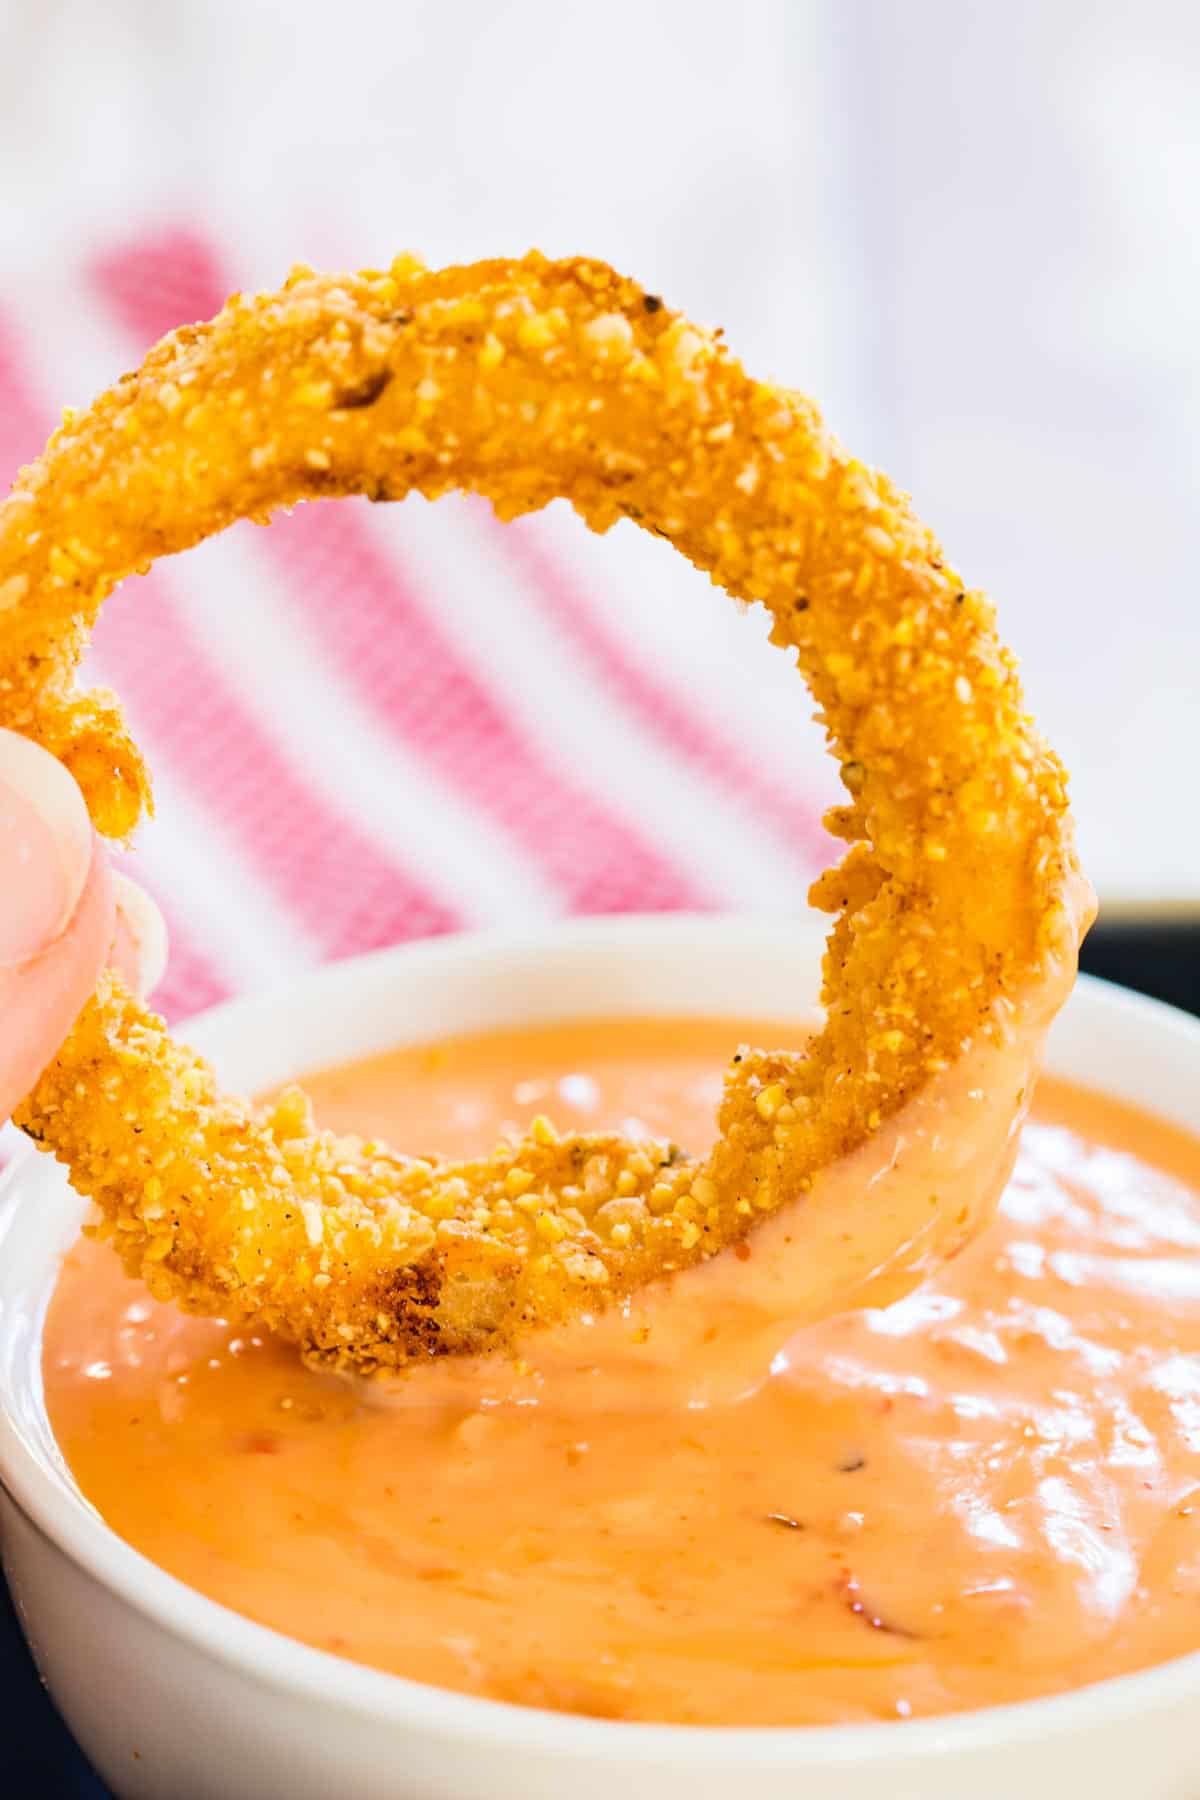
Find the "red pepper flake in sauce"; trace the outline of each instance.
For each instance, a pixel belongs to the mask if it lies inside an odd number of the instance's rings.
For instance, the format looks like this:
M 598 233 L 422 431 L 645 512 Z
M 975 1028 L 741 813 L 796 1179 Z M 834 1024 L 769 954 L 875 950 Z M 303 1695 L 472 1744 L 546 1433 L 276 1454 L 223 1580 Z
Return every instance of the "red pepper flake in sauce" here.
M 857 1578 L 849 1574 L 844 1574 L 834 1586 L 842 1593 L 847 1609 L 872 1629 L 905 1639 L 914 1640 L 920 1635 L 889 1619 L 877 1610 L 873 1604 L 863 1596 Z
M 243 1453 L 261 1455 L 275 1455 L 280 1453 L 283 1447 L 283 1440 L 276 1434 L 265 1431 L 256 1431 L 245 1434 L 236 1441 L 235 1448 Z

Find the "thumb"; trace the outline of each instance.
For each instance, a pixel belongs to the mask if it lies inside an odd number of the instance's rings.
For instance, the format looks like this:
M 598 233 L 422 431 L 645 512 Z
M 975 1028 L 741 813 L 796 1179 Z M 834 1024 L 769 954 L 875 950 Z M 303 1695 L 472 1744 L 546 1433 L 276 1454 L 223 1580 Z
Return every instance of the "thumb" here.
M 158 908 L 143 889 L 122 875 L 113 875 L 112 882 L 116 905 L 115 931 L 109 961 L 135 993 L 148 998 L 162 978 L 167 962 L 168 942 L 166 925 Z
M 35 743 L 0 728 L 0 1121 L 24 1098 L 58 1050 L 92 992 L 105 962 L 111 961 L 135 990 L 146 994 L 161 975 L 166 953 L 166 929 L 152 901 L 130 882 L 110 875 L 106 854 L 93 833 L 81 792 L 65 769 Z
M 106 859 L 93 834 L 82 795 L 68 773 L 38 745 L 0 729 L 0 1120 L 24 1097 L 58 1049 L 92 990 L 113 942 L 114 902 Z
M 61 936 L 75 914 L 87 882 L 93 858 L 93 832 L 80 790 L 64 767 L 33 742 L 7 730 L 0 730 L 0 967 L 20 965 L 39 955 Z

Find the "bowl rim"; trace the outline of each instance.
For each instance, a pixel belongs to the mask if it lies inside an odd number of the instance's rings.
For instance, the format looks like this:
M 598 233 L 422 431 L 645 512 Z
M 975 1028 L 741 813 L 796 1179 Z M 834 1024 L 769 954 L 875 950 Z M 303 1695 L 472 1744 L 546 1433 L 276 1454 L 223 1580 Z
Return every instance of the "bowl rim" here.
M 291 1697 L 417 1731 L 506 1750 L 569 1753 L 617 1763 L 627 1755 L 674 1766 L 823 1768 L 908 1763 L 1048 1739 L 1160 1710 L 1200 1693 L 1200 1651 L 1060 1694 L 926 1719 L 809 1726 L 709 1725 L 597 1720 L 448 1690 L 369 1667 L 302 1643 L 214 1601 L 163 1570 L 113 1531 L 73 1484 L 65 1465 L 52 1469 L 31 1449 L 0 1391 L 0 1489 L 32 1530 L 101 1586 L 167 1633 L 260 1684 Z M 211 1047 L 286 1000 L 307 1008 L 403 965 L 526 954 L 550 946 L 581 953 L 690 939 L 696 947 L 768 938 L 794 949 L 809 920 L 732 916 L 627 915 L 617 918 L 570 920 L 528 931 L 490 930 L 403 945 L 316 969 L 287 987 L 228 1000 L 187 1022 L 188 1035 Z M 1200 1019 L 1093 977 L 1080 976 L 1069 1006 L 1094 1010 L 1102 1027 L 1136 1023 L 1170 1039 L 1200 1067 Z M 0 1176 L 0 1218 L 37 1203 L 39 1188 L 62 1182 L 62 1171 L 28 1146 Z M 34 1315 L 38 1346 L 53 1283 L 42 1268 Z

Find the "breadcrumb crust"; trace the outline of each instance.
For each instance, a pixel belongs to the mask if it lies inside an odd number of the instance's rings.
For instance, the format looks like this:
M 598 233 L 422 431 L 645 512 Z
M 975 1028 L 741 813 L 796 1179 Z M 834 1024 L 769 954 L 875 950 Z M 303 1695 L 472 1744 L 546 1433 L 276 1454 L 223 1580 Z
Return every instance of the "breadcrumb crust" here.
M 849 798 L 826 822 L 850 847 L 809 896 L 834 918 L 823 969 L 824 1027 L 801 1053 L 745 1051 L 728 1072 L 717 1143 L 703 1160 L 610 1136 L 558 1138 L 547 1122 L 477 1163 L 438 1165 L 316 1130 L 298 1092 L 266 1111 L 219 1092 L 209 1068 L 109 976 L 17 1120 L 100 1207 L 99 1231 L 156 1293 L 199 1311 L 249 1315 L 296 1341 L 310 1358 L 370 1372 L 428 1354 L 492 1348 L 525 1327 L 593 1308 L 718 1250 L 806 1191 L 816 1171 L 862 1142 L 975 1036 L 999 1028 L 1006 1009 L 1047 960 L 1077 951 L 1064 896 L 1076 866 L 1064 771 L 1026 716 L 1013 660 L 997 639 L 991 604 L 966 586 L 888 479 L 844 454 L 804 396 L 750 379 L 720 341 L 600 262 L 535 255 L 431 272 L 407 256 L 387 270 L 324 278 L 300 268 L 279 292 L 232 298 L 216 320 L 174 332 L 84 414 L 70 415 L 0 509 L 0 723 L 40 741 L 74 772 L 101 833 L 124 841 L 150 806 L 149 775 L 112 694 L 76 687 L 76 668 L 103 600 L 121 580 L 247 516 L 260 520 L 300 500 L 359 493 L 377 501 L 466 489 L 486 496 L 505 520 L 564 496 L 597 532 L 627 518 L 663 537 L 738 599 L 762 604 L 813 693 Z

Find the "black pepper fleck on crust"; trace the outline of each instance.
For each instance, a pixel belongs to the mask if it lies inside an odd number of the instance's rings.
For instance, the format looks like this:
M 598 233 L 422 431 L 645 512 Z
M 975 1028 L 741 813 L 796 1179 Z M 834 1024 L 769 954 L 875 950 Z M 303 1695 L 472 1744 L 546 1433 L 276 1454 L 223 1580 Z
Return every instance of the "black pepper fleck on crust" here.
M 392 371 L 387 368 L 380 368 L 367 376 L 355 385 L 344 389 L 336 395 L 332 410 L 339 412 L 358 410 L 371 406 L 380 398 L 393 378 Z

